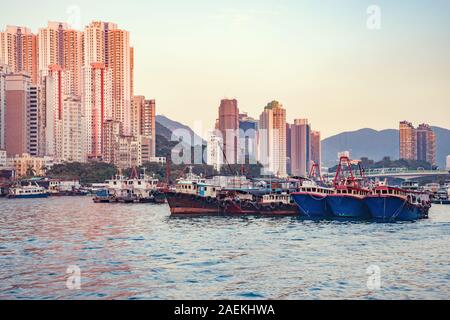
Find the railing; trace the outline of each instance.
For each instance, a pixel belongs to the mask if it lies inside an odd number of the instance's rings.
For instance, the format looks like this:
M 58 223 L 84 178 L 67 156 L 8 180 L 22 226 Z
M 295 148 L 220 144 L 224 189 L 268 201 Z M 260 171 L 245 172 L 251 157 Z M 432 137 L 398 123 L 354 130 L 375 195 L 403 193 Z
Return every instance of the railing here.
M 378 169 L 371 169 L 365 170 L 364 174 L 368 177 L 375 176 L 393 176 L 410 175 L 408 174 L 415 175 L 420 175 L 418 176 L 425 175 L 423 176 L 430 175 L 450 175 L 450 171 L 436 170 L 427 170 L 423 169 L 415 170 L 410 170 L 406 168 L 380 168 Z M 353 174 L 357 177 L 360 177 L 360 172 L 356 169 Z M 332 177 L 336 174 L 332 172 L 324 175 L 328 177 Z

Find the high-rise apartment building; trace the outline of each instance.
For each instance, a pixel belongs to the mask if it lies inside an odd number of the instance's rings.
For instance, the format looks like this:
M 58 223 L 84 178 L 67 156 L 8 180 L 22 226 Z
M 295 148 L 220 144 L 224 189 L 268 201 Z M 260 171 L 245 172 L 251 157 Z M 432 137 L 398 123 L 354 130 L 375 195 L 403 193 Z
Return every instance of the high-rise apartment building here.
M 273 174 L 280 177 L 284 177 L 287 176 L 286 163 L 286 111 L 280 103 L 276 101 L 273 101 L 267 105 L 260 117 L 259 124 L 259 139 L 258 143 L 259 149 L 259 160 L 264 167 L 267 174 Z
M 119 147 L 119 140 L 121 133 L 121 123 L 113 120 L 105 120 L 103 128 L 103 137 L 104 137 L 102 158 L 104 162 L 113 164 L 119 161 L 119 157 L 117 152 Z
M 79 31 L 73 30 L 64 30 L 63 35 L 63 69 L 69 72 L 71 78 L 70 85 L 70 95 L 78 97 L 81 97 L 82 93 L 82 77 L 83 55 L 83 33 Z
M 44 28 L 40 28 L 38 32 L 39 54 L 38 53 L 39 58 L 38 62 L 39 76 L 43 77 L 47 75 L 49 70 L 49 67 L 53 65 L 57 65 L 64 69 L 64 60 L 65 56 L 64 47 L 64 36 L 65 30 L 68 30 L 69 28 L 68 24 L 61 22 L 48 22 L 48 26 Z
M 400 159 L 409 160 L 417 160 L 417 144 L 416 137 L 417 139 L 416 130 L 412 124 L 412 123 L 406 121 L 400 122 Z
M 110 35 L 110 31 L 118 29 L 117 24 L 106 22 L 94 21 L 84 28 L 84 65 L 87 66 L 91 65 L 93 63 L 103 63 L 107 67 L 109 67 L 110 56 L 109 45 Z
M 41 79 L 48 74 L 49 67 L 57 65 L 67 72 L 70 79 L 70 95 L 81 96 L 82 80 L 83 50 L 83 33 L 79 31 L 70 29 L 66 23 L 58 22 L 49 22 L 47 27 L 39 29 L 38 37 L 39 41 L 39 72 Z
M 118 148 L 114 151 L 116 151 L 116 155 L 114 165 L 121 169 L 126 169 L 141 166 L 142 164 L 141 150 L 140 141 L 138 138 L 131 136 L 127 136 L 121 135 L 118 140 Z
M 5 148 L 5 120 L 6 100 L 6 75 L 11 72 L 9 66 L 0 64 L 0 150 L 4 150 Z
M 33 84 L 37 84 L 38 74 L 38 43 L 37 36 L 31 33 L 30 29 L 25 27 L 7 26 L 5 31 L 0 33 L 0 64 L 5 64 L 9 66 L 14 73 L 25 73 L 29 75 Z
M 226 156 L 227 163 L 234 164 L 238 162 L 239 138 L 239 114 L 238 103 L 236 99 L 231 100 L 227 99 L 222 99 L 219 109 L 218 128 L 222 134 L 223 146 L 223 150 Z
M 110 151 L 104 149 L 105 122 L 113 120 L 119 124 L 120 136 L 126 137 L 133 136 L 138 142 L 142 162 L 155 156 L 156 146 L 155 117 L 155 100 L 144 100 L 139 109 L 138 117 L 134 118 L 133 100 L 134 50 L 130 45 L 130 36 L 128 31 L 118 29 L 117 24 L 94 21 L 85 28 L 83 32 L 71 29 L 65 22 L 50 22 L 35 35 L 28 28 L 8 26 L 4 32 L 0 32 L 0 147 L 6 147 L 6 132 L 7 114 L 6 73 L 24 74 L 29 76 L 31 81 L 26 85 L 27 99 L 26 139 L 27 147 L 16 147 L 17 154 L 28 153 L 32 155 L 51 155 L 58 159 L 100 159 Z M 73 137 L 64 136 L 66 128 L 71 128 L 77 138 L 82 131 L 82 137 L 76 139 L 82 143 L 72 150 L 66 145 Z M 17 101 L 18 97 L 15 90 L 9 90 L 10 101 Z M 76 127 L 80 118 L 84 123 L 81 131 Z M 83 150 L 85 155 L 79 156 L 78 150 Z M 5 72 L 6 68 L 2 64 L 8 65 L 8 72 Z M 64 107 L 69 108 L 66 115 Z M 130 145 L 135 145 L 134 139 Z M 18 117 L 19 110 L 15 110 Z M 19 139 L 18 143 L 24 142 Z
M 288 174 L 292 174 L 291 157 L 292 154 L 291 149 L 291 124 L 287 123 L 286 124 L 286 166 L 287 172 Z
M 58 65 L 51 65 L 43 78 L 43 82 L 45 87 L 45 155 L 61 160 L 63 157 L 62 153 L 63 147 L 62 128 L 64 101 L 70 94 L 70 87 L 71 78 L 69 72 L 64 70 Z
M 426 124 L 420 124 L 416 130 L 417 138 L 417 160 L 422 161 L 428 162 L 432 165 L 436 165 L 436 138 L 435 134 L 430 126 Z
M 311 143 L 310 139 L 311 135 L 311 131 L 310 126 L 307 119 L 296 119 L 291 126 L 291 171 L 292 175 L 297 176 L 307 176 L 309 171 L 310 164 L 311 158 Z
M 112 94 L 112 116 L 114 120 L 122 122 L 122 133 L 129 136 L 132 132 L 131 124 L 131 114 L 133 90 L 133 83 L 132 79 L 134 66 L 133 57 L 134 52 L 130 46 L 130 39 L 129 32 L 124 30 L 118 29 L 116 24 L 104 22 L 93 22 L 85 28 L 84 37 L 84 68 L 88 67 L 95 63 L 102 63 L 107 70 L 112 72 L 111 86 Z M 84 84 L 87 88 L 91 85 L 88 79 Z
M 318 131 L 311 131 L 311 139 L 310 137 L 311 145 L 311 161 L 318 165 L 320 169 L 322 163 L 321 154 L 321 133 Z
M 145 97 L 143 96 L 134 96 L 133 98 L 133 102 L 131 108 L 131 133 L 133 136 L 137 136 L 141 135 L 141 115 L 144 108 L 145 102 Z
M 142 162 L 150 162 L 151 158 L 155 157 L 156 151 L 156 104 L 155 100 L 146 100 L 144 96 L 134 96 L 131 111 L 131 130 L 134 137 L 140 138 L 142 151 Z
M 113 84 L 112 88 L 113 94 L 113 116 L 114 120 L 122 122 L 124 135 L 131 135 L 131 105 L 132 101 L 131 58 L 131 54 L 129 32 L 124 30 L 116 29 L 109 32 L 109 58 L 108 67 L 112 70 L 113 78 L 112 77 Z
M 145 143 L 148 144 L 145 148 L 148 149 L 148 158 L 143 156 L 143 162 L 150 162 L 150 158 L 156 157 L 156 101 L 152 99 L 153 100 L 145 100 L 144 107 L 141 113 L 141 122 L 140 120 L 141 136 L 145 139 Z
M 81 100 L 74 96 L 66 96 L 63 101 L 61 131 L 61 150 L 61 160 L 68 162 L 86 162 L 86 146 L 85 142 L 86 136 L 85 137 L 86 122 L 84 116 Z
M 245 163 L 256 164 L 257 160 L 257 134 L 259 122 L 255 118 L 249 117 L 247 113 L 243 113 L 239 115 L 240 142 L 239 143 L 239 157 L 243 159 L 241 159 L 241 163 Z
M 28 152 L 31 156 L 36 157 L 40 155 L 41 142 L 40 139 L 40 130 L 41 126 L 40 123 L 41 119 L 39 114 L 41 106 L 41 93 L 40 95 L 41 87 L 35 84 L 31 84 L 29 88 L 29 93 L 27 109 L 27 120 L 28 142 Z
M 417 129 L 410 122 L 404 121 L 400 123 L 400 159 L 409 160 L 416 160 L 428 162 L 432 165 L 436 165 L 437 161 L 436 156 L 436 136 L 431 127 L 426 124 L 419 125 Z
M 35 152 L 34 145 L 30 138 L 34 136 L 34 131 L 36 127 L 34 116 L 37 107 L 33 98 L 34 94 L 29 91 L 34 91 L 31 87 L 32 85 L 30 76 L 23 74 L 8 74 L 5 78 L 5 93 L 6 105 L 4 115 L 4 126 L 5 146 L 8 156 L 14 156 L 18 154 L 29 153 L 31 151 Z
M 88 157 L 92 159 L 101 159 L 102 154 L 106 152 L 103 148 L 104 137 L 103 136 L 104 130 L 103 128 L 105 121 L 113 119 L 112 110 L 113 105 L 112 98 L 112 73 L 110 69 L 106 68 L 103 63 L 92 63 L 89 67 L 85 66 L 83 69 L 83 92 L 82 101 L 84 108 L 84 115 L 87 123 L 86 128 L 86 140 Z
M 223 154 L 221 147 L 222 143 L 222 136 L 221 138 L 219 134 L 218 136 L 216 131 L 210 132 L 209 137 L 207 148 L 207 164 L 213 167 L 216 171 L 220 172 L 222 167 L 224 163 Z

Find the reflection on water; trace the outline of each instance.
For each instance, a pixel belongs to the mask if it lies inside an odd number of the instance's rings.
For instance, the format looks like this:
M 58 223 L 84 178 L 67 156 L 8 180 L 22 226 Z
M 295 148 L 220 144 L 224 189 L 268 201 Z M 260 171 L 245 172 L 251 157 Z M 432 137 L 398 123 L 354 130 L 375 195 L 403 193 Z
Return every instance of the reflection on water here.
M 407 298 L 450 299 L 450 207 L 436 206 L 432 209 L 431 219 L 414 223 L 386 224 L 363 222 L 327 221 L 323 222 L 305 221 L 294 218 L 200 218 L 184 219 L 170 218 L 167 205 L 147 205 L 95 204 L 88 198 L 55 198 L 39 200 L 0 200 L 0 299 L 329 299 L 402 299 Z M 69 290 L 66 286 L 66 269 L 73 265 L 81 268 L 81 290 Z M 366 269 L 373 264 L 381 268 L 381 290 L 368 291 Z

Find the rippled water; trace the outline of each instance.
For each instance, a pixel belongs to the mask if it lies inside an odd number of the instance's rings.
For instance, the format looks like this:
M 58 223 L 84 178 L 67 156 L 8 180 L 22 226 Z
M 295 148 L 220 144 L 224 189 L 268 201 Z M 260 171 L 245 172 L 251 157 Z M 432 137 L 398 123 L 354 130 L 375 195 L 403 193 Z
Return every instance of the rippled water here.
M 150 205 L 93 204 L 90 198 L 54 198 L 45 200 L 0 200 L 0 299 L 342 299 L 405 299 L 409 298 L 450 299 L 450 207 L 436 206 L 432 209 L 431 219 L 415 223 L 382 224 L 363 222 L 316 222 L 290 218 L 170 218 L 167 205 Z M 81 268 L 81 290 L 69 290 L 66 286 L 66 270 L 71 264 Z M 381 289 L 372 291 L 367 288 L 367 267 L 375 265 L 381 269 Z

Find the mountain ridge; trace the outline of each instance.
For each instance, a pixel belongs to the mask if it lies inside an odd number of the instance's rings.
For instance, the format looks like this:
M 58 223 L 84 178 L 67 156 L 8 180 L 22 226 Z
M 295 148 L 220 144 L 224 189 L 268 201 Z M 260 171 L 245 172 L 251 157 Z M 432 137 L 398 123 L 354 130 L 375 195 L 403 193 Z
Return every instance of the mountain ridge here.
M 325 166 L 331 167 L 337 164 L 337 152 L 350 151 L 352 158 L 359 159 L 362 157 L 367 157 L 372 160 L 378 161 L 387 156 L 394 160 L 399 158 L 399 129 L 386 129 L 378 130 L 366 127 L 358 130 L 343 132 L 322 140 L 322 161 Z M 162 115 L 157 115 L 156 120 L 156 129 L 157 135 L 164 137 L 164 140 L 171 141 L 172 134 L 173 130 L 180 129 L 186 129 L 192 136 L 196 136 L 197 141 L 202 141 L 203 146 L 207 143 L 200 137 L 188 126 Z M 450 130 L 442 127 L 432 126 L 433 129 L 436 134 L 437 142 L 437 163 L 439 167 L 445 168 L 446 156 L 450 154 Z
M 377 130 L 370 128 L 364 128 L 353 131 L 343 132 L 325 139 L 322 142 L 322 161 L 325 166 L 334 166 L 337 162 L 337 156 L 338 152 L 346 151 L 350 151 L 351 157 L 357 159 L 364 157 L 377 161 L 381 160 L 385 155 L 394 159 L 399 159 L 399 129 L 389 129 Z M 437 163 L 441 168 L 445 168 L 446 155 L 450 155 L 450 129 L 433 126 L 432 128 L 436 135 L 437 159 Z

